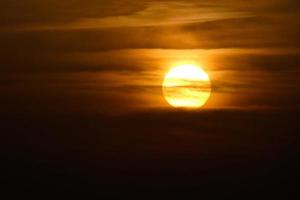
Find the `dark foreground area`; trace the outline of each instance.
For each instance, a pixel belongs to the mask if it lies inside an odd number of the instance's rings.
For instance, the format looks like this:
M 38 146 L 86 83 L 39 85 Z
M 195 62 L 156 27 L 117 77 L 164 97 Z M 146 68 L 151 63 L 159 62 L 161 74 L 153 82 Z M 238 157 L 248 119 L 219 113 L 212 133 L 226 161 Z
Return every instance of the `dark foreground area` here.
M 142 199 L 156 196 L 168 198 L 194 195 L 207 198 L 240 196 L 240 198 L 253 197 L 281 197 L 289 199 L 300 191 L 299 174 L 300 164 L 299 160 L 300 150 L 299 142 L 300 124 L 300 111 L 267 110 L 259 111 L 217 110 L 213 111 L 192 112 L 184 111 L 153 111 L 116 115 L 77 115 L 25 114 L 1 115 L 1 182 L 5 184 L 1 189 L 12 195 L 58 195 L 76 196 L 80 194 L 86 196 L 124 197 L 128 195 Z

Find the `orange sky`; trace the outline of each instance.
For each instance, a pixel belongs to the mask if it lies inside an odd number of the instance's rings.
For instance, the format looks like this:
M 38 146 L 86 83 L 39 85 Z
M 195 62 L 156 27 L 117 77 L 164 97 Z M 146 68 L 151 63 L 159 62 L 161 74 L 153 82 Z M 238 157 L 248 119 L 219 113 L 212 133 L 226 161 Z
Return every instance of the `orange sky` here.
M 1 54 L 1 77 L 6 84 L 0 88 L 1 95 L 12 100 L 15 96 L 22 96 L 24 102 L 38 99 L 41 104 L 47 105 L 49 98 L 58 99 L 60 103 L 52 107 L 67 105 L 71 107 L 78 104 L 91 106 L 82 106 L 82 110 L 100 110 L 110 108 L 114 110 L 158 109 L 168 107 L 162 96 L 161 86 L 165 73 L 176 63 L 189 61 L 197 63 L 209 73 L 213 87 L 213 94 L 205 108 L 237 108 L 241 109 L 258 108 L 298 107 L 300 54 L 299 37 L 299 14 L 296 1 L 262 0 L 250 3 L 236 0 L 200 1 L 186 1 L 182 0 L 166 1 L 143 0 L 139 1 L 90 1 L 88 4 L 81 0 L 63 2 L 54 0 L 39 1 L 35 0 L 25 0 L 1 8 L 0 21 L 3 25 L 0 30 Z M 29 91 L 31 95 L 23 96 L 21 95 Z

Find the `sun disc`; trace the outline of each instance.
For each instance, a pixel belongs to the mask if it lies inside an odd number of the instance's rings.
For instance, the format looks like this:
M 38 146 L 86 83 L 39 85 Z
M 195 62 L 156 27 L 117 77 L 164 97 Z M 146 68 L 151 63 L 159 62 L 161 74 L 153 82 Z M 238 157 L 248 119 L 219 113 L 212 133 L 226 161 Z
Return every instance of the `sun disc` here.
M 163 86 L 163 91 L 164 97 L 169 104 L 174 107 L 189 108 L 197 108 L 201 107 L 206 103 L 210 96 L 211 92 L 211 85 L 209 77 L 207 73 L 201 68 L 195 65 L 181 65 L 173 68 L 167 73 L 164 79 Z

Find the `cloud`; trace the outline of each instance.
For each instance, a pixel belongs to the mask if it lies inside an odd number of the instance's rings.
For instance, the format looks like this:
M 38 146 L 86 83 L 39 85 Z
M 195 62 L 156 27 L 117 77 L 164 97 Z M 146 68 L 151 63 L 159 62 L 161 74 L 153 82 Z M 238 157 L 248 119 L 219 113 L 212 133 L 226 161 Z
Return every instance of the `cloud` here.
M 104 16 L 96 17 L 82 17 L 70 22 L 60 23 L 50 23 L 32 24 L 27 26 L 16 28 L 16 31 L 27 31 L 56 30 L 97 29 L 103 29 L 119 27 L 134 27 L 157 26 L 162 26 L 167 25 L 195 23 L 220 20 L 223 19 L 238 18 L 251 17 L 251 14 L 244 12 L 233 11 L 228 8 L 203 6 L 199 6 L 191 1 L 190 3 L 182 1 L 183 2 L 151 2 L 145 3 L 145 8 L 139 11 L 124 15 L 118 15 L 103 17 Z
M 16 26 L 29 25 L 33 23 L 50 23 L 54 22 L 59 23 L 63 23 L 73 21 L 82 18 L 105 17 L 111 16 L 126 15 L 140 10 L 144 8 L 144 1 L 139 1 L 121 0 L 123 1 L 111 0 L 108 4 L 107 1 L 97 0 L 92 0 L 87 3 L 87 2 L 80 0 L 69 0 L 64 2 L 57 0 L 45 0 L 43 1 L 35 0 L 13 1 L 5 0 L 0 2 L 0 19 L 0 23 L 4 25 L 4 27 L 12 27 Z
M 104 74 L 111 73 L 115 75 L 106 76 L 114 80 L 121 79 L 118 86 L 100 88 L 85 84 L 67 87 L 73 91 L 79 88 L 93 92 L 98 90 L 103 92 L 100 98 L 104 98 L 106 103 L 112 101 L 114 97 L 124 96 L 127 91 L 130 95 L 129 102 L 133 99 L 146 99 L 143 93 L 147 94 L 151 90 L 155 91 L 154 98 L 162 104 L 160 95 L 157 87 L 161 82 L 163 75 L 173 63 L 185 60 L 194 60 L 205 67 L 211 75 L 216 95 L 224 95 L 230 99 L 226 105 L 270 105 L 279 106 L 284 103 L 296 106 L 295 100 L 299 92 L 297 77 L 299 73 L 300 27 L 296 1 L 255 1 L 251 4 L 233 0 L 204 1 L 200 3 L 196 1 L 113 1 L 109 3 L 95 0 L 88 3 L 78 0 L 64 2 L 52 1 L 40 1 L 26 0 L 26 1 L 2 4 L 0 15 L 3 25 L 0 34 L 0 72 L 5 75 L 14 73 L 18 74 L 27 73 L 29 77 L 34 78 L 34 73 L 47 74 L 67 74 L 92 72 L 103 75 L 98 78 L 106 81 Z M 136 77 L 141 77 L 146 80 L 144 86 L 140 80 L 131 82 Z M 57 83 L 64 88 L 64 80 Z M 14 80 L 5 80 L 7 84 Z M 85 76 L 83 80 L 89 79 Z

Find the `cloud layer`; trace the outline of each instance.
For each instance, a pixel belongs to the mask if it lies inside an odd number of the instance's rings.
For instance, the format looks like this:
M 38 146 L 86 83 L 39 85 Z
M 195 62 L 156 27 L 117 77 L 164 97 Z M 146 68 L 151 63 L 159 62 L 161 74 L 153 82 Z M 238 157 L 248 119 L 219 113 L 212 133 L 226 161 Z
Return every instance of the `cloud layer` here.
M 64 78 L 59 80 L 57 87 L 64 88 L 64 84 L 69 81 L 68 74 L 72 77 L 74 85 L 70 84 L 70 90 L 96 89 L 81 85 L 88 81 L 88 76 L 81 76 L 81 73 L 96 72 L 100 81 L 94 84 L 104 98 L 112 99 L 116 96 L 123 96 L 130 91 L 138 96 L 131 98 L 144 99 L 149 93 L 144 91 L 151 91 L 160 97 L 150 97 L 154 99 L 161 99 L 160 86 L 164 75 L 172 63 L 187 60 L 193 60 L 201 64 L 210 73 L 213 83 L 215 96 L 221 95 L 220 99 L 227 99 L 223 105 L 232 106 L 258 105 L 295 106 L 300 89 L 297 78 L 300 73 L 300 28 L 299 2 L 292 0 L 285 1 L 277 0 L 252 1 L 251 3 L 234 0 L 202 1 L 185 1 L 181 0 L 171 1 L 109 1 L 94 0 L 87 2 L 79 0 L 71 0 L 64 2 L 53 0 L 40 1 L 34 0 L 22 1 L 0 1 L 0 21 L 1 25 L 0 34 L 0 70 L 3 82 L 22 84 L 24 80 L 17 77 L 27 77 L 29 82 L 37 82 L 26 89 L 38 91 L 38 82 L 33 73 L 40 73 L 43 78 L 50 80 L 54 77 L 60 77 L 64 73 Z M 8 95 L 4 91 L 13 86 L 7 85 L 1 93 Z M 11 88 L 15 96 L 20 96 L 18 92 Z M 220 104 L 211 104 L 212 108 Z M 108 82 L 104 87 L 101 82 Z

